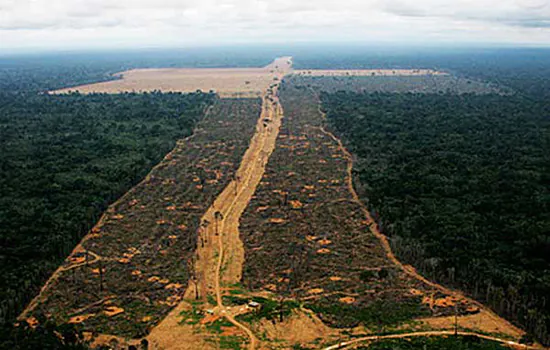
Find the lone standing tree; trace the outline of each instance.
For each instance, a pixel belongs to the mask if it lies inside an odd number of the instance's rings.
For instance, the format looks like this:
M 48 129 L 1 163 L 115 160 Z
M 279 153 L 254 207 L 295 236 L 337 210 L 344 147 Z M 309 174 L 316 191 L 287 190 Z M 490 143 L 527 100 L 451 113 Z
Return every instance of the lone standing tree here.
M 219 235 L 219 221 L 223 220 L 224 216 L 223 215 L 220 211 L 216 211 L 214 215 L 216 227 L 216 236 Z

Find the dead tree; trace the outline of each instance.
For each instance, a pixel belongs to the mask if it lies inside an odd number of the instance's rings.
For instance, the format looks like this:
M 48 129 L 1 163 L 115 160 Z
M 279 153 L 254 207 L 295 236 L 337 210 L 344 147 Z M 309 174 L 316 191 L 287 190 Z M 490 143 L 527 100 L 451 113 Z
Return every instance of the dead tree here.
M 189 280 L 193 283 L 195 290 L 195 298 L 197 301 L 200 297 L 200 295 L 198 285 L 197 276 L 196 272 L 195 267 L 196 260 L 195 255 L 193 255 L 187 259 L 187 268 L 189 275 Z
M 219 222 L 224 218 L 223 214 L 219 211 L 216 211 L 214 215 L 215 221 L 215 225 L 216 236 L 220 235 L 219 234 Z
M 205 234 L 210 223 L 208 220 L 203 220 L 205 221 L 201 222 L 199 229 L 201 240 L 201 242 L 203 237 L 204 239 L 202 247 L 204 244 L 208 244 L 208 236 L 209 235 Z
M 240 177 L 235 174 L 233 177 L 233 178 L 235 185 L 234 190 L 235 188 L 235 196 L 239 195 L 238 194 L 238 187 L 240 179 Z

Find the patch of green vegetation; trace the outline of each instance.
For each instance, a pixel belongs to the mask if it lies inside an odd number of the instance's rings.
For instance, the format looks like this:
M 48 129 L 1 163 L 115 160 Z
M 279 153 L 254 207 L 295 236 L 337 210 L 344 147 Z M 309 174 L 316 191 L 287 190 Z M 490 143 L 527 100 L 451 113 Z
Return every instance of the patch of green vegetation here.
M 238 317 L 241 320 L 245 322 L 251 323 L 265 318 L 271 320 L 279 318 L 283 318 L 289 317 L 293 310 L 299 308 L 300 304 L 297 302 L 292 300 L 280 302 L 278 301 L 261 297 L 253 297 L 252 301 L 256 302 L 261 305 L 256 311 L 245 314 Z
M 186 299 L 186 302 L 193 306 L 199 306 L 204 304 L 203 301 L 199 300 L 190 299 Z
M 318 303 L 313 303 L 305 305 L 306 308 L 310 309 L 319 315 L 323 321 L 330 323 L 334 320 L 338 320 L 338 325 L 343 325 L 347 327 L 353 327 L 362 324 L 367 328 L 381 330 L 386 327 L 398 325 L 417 317 L 429 315 L 429 313 L 417 299 L 411 299 L 391 302 L 383 299 L 380 299 L 362 307 L 354 305 L 341 304 L 324 300 Z
M 213 305 L 217 305 L 217 302 L 215 296 L 211 294 L 207 294 L 207 300 L 209 304 Z
M 407 350 L 411 349 L 438 350 L 494 350 L 507 349 L 507 348 L 496 342 L 485 340 L 471 336 L 447 336 L 445 337 L 416 337 L 397 339 L 391 339 L 374 342 L 366 346 L 359 347 L 358 350 Z
M 196 305 L 193 305 L 192 310 L 181 311 L 180 316 L 184 317 L 182 319 L 179 323 L 181 324 L 194 325 L 198 324 L 202 318 L 202 314 L 199 309 Z
M 243 305 L 247 304 L 249 300 L 249 298 L 236 297 L 236 296 L 231 295 L 229 296 L 223 296 L 222 298 L 225 306 L 226 305 L 233 305 L 231 306 Z
M 233 349 L 238 350 L 242 349 L 242 345 L 244 342 L 242 338 L 237 336 L 221 336 L 220 339 L 219 344 L 219 348 L 222 349 Z
M 233 324 L 230 322 L 225 318 L 219 318 L 219 319 L 206 325 L 206 328 L 209 332 L 219 334 L 223 333 L 222 327 L 233 327 Z
M 236 283 L 232 284 L 226 286 L 231 289 L 228 290 L 230 291 L 228 292 L 232 295 L 237 295 L 244 294 L 245 292 L 245 290 L 241 283 Z

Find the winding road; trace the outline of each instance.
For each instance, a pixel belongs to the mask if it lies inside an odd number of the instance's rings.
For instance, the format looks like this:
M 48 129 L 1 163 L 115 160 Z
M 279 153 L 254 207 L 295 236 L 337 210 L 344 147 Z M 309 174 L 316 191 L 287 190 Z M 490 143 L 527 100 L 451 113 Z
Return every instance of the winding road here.
M 329 350 L 344 349 L 362 342 L 377 341 L 387 339 L 398 339 L 416 337 L 443 336 L 447 335 L 474 336 L 483 339 L 498 342 L 505 345 L 519 349 L 542 349 L 539 347 L 531 346 L 500 338 L 471 332 L 439 331 L 427 331 L 425 332 L 418 332 L 397 334 L 381 335 L 375 335 L 358 338 L 340 343 L 324 348 L 323 350 Z
M 262 111 L 258 120 L 255 133 L 236 173 L 235 178 L 231 181 L 217 198 L 202 218 L 203 226 L 201 237 L 207 243 L 198 249 L 197 254 L 198 259 L 195 265 L 196 274 L 199 278 L 197 285 L 203 297 L 207 294 L 215 294 L 216 305 L 212 312 L 216 315 L 225 318 L 234 325 L 246 333 L 250 340 L 248 348 L 252 350 L 256 348 L 259 342 L 257 338 L 249 328 L 234 318 L 243 312 L 242 308 L 234 308 L 223 305 L 222 290 L 224 284 L 229 285 L 240 282 L 244 260 L 244 249 L 240 240 L 239 225 L 239 219 L 246 208 L 263 176 L 269 158 L 275 147 L 276 141 L 282 121 L 283 114 L 277 95 L 277 90 L 282 79 L 291 69 L 291 58 L 283 57 L 275 60 L 269 67 L 274 81 L 263 97 Z

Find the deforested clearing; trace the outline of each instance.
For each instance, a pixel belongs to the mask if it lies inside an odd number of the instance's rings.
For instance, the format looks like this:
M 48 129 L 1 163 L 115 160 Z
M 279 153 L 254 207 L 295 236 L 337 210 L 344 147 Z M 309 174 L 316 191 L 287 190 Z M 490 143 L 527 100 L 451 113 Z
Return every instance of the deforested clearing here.
M 162 91 L 214 91 L 223 98 L 210 94 L 213 104 L 189 137 L 182 140 L 141 183 L 113 204 L 49 280 L 19 319 L 23 327 L 42 328 L 51 323 L 73 327 L 88 334 L 93 346 L 125 347 L 139 344 L 148 349 L 337 349 L 402 338 L 464 336 L 516 346 L 529 341 L 530 335 L 507 320 L 518 303 L 505 303 L 503 290 L 493 288 L 493 281 L 485 288 L 457 290 L 457 263 L 438 273 L 440 260 L 425 254 L 429 251 L 394 234 L 405 229 L 398 217 L 417 205 L 423 189 L 406 192 L 427 173 L 429 181 L 423 188 L 440 187 L 426 203 L 433 204 L 450 190 L 449 175 L 430 176 L 447 165 L 454 175 L 461 128 L 449 128 L 452 117 L 440 118 L 436 106 L 460 114 L 460 126 L 473 114 L 476 122 L 490 119 L 460 108 L 475 106 L 477 114 L 490 101 L 510 103 L 513 93 L 487 81 L 433 69 L 292 70 L 292 58 L 283 56 L 264 68 L 214 69 L 139 69 L 120 73 L 120 80 L 56 90 L 52 95 L 73 91 L 84 92 L 49 98 L 104 97 L 113 92 L 122 95 L 163 95 Z M 432 204 L 410 214 L 409 222 L 419 223 L 411 235 L 437 233 L 437 225 L 449 227 L 442 234 L 433 235 L 429 243 L 452 242 L 444 257 L 456 258 L 457 242 L 451 234 L 461 235 L 470 220 L 452 211 L 423 222 L 431 211 L 445 209 Z M 433 154 L 447 162 L 411 178 L 406 175 L 418 172 L 415 161 Z M 406 145 L 429 141 L 423 152 L 407 153 L 410 147 L 402 147 L 404 134 L 419 132 L 418 137 L 404 138 Z M 431 130 L 441 130 L 446 142 L 428 143 L 435 138 Z M 527 326 L 545 336 L 542 326 L 527 322 Z M 377 176 L 400 169 L 405 176 Z M 480 143 L 478 133 L 466 148 Z M 506 291 L 519 297 L 521 289 Z M 528 321 L 543 319 L 530 314 Z M 475 160 L 461 167 L 468 170 Z M 395 161 L 400 167 L 385 166 Z M 483 304 L 488 299 L 493 310 Z M 399 181 L 383 187 L 389 181 Z
M 292 62 L 291 57 L 280 57 L 265 67 L 257 68 L 204 68 L 136 69 L 114 74 L 121 79 L 100 83 L 78 86 L 54 91 L 51 93 L 67 93 L 73 91 L 77 91 L 84 94 L 93 93 L 149 92 L 159 90 L 165 92 L 177 92 L 214 91 L 222 97 L 260 97 L 265 90 L 271 85 L 278 80 L 277 73 L 289 69 Z
M 112 205 L 98 223 L 75 249 L 60 268 L 54 274 L 37 297 L 29 306 L 23 316 L 27 319 L 31 317 L 51 319 L 60 324 L 68 322 L 79 325 L 79 329 L 131 338 L 142 338 L 179 303 L 192 276 L 193 256 L 198 243 L 196 233 L 201 217 L 211 203 L 232 178 L 254 130 L 260 107 L 260 99 L 218 99 L 206 117 L 198 124 L 193 136 L 179 141 L 173 151 L 162 160 L 143 181 Z
M 319 70 L 314 69 L 310 70 L 295 70 L 293 74 L 304 76 L 412 76 L 435 75 L 448 75 L 448 73 L 431 69 L 359 69 L 325 70 Z

